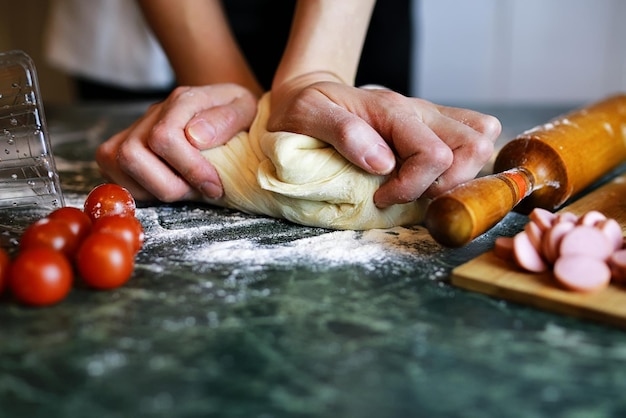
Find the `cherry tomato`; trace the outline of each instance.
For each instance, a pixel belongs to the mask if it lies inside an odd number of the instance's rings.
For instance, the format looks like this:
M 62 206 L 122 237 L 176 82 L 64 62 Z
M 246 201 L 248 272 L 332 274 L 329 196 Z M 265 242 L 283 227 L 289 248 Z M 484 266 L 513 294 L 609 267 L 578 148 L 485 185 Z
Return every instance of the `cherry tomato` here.
M 90 217 L 82 210 L 75 207 L 66 206 L 55 210 L 48 215 L 48 218 L 60 221 L 68 224 L 73 233 L 77 238 L 79 244 L 90 232 L 92 223 Z
M 0 294 L 3 291 L 8 279 L 9 270 L 11 262 L 10 258 L 7 252 L 2 248 L 0 248 Z
M 84 204 L 84 210 L 93 222 L 100 217 L 118 214 L 131 216 L 135 216 L 136 203 L 130 192 L 123 187 L 112 183 L 106 183 L 95 187 L 88 195 Z
M 61 221 L 48 218 L 43 218 L 28 226 L 24 231 L 20 239 L 20 250 L 43 246 L 62 252 L 70 258 L 75 254 L 79 243 L 77 238 L 72 231 L 69 225 Z
M 78 251 L 76 258 L 76 264 L 78 271 L 84 282 L 93 287 L 99 289 L 112 289 L 121 286 L 129 280 L 132 274 L 134 267 L 134 256 L 127 243 L 124 239 L 113 234 L 101 232 L 93 232 L 84 240 Z
M 93 233 L 97 232 L 110 233 L 120 237 L 126 241 L 133 254 L 135 254 L 139 252 L 143 245 L 144 239 L 144 231 L 141 222 L 135 217 L 120 215 L 112 215 L 97 219 L 93 226 L 92 231 Z
M 62 300 L 71 290 L 73 279 L 72 265 L 64 254 L 49 247 L 36 247 L 20 251 L 11 265 L 9 276 L 9 287 L 18 301 L 25 304 L 39 306 L 54 304 Z

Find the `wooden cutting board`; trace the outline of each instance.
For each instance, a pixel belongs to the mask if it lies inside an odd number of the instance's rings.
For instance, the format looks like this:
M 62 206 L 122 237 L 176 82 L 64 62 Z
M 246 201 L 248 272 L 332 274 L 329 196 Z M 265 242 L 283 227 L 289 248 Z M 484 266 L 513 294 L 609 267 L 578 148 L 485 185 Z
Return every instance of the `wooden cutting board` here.
M 525 272 L 515 267 L 511 262 L 500 259 L 490 251 L 454 269 L 452 273 L 452 283 L 457 286 L 496 297 L 560 313 L 601 322 L 626 329 L 626 286 L 611 285 L 603 290 L 588 294 L 574 292 L 560 287 L 552 276 L 551 272 L 537 274 Z M 626 232 L 626 174 L 622 174 L 606 184 L 572 203 L 559 211 L 569 211 L 579 215 L 590 210 L 597 210 L 618 221 L 622 227 L 622 232 Z

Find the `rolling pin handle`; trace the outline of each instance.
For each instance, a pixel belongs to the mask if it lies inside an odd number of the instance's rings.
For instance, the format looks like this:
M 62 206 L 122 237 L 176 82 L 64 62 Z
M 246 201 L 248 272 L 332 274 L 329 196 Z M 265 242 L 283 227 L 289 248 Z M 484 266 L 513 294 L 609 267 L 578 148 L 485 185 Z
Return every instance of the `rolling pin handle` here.
M 515 168 L 503 172 L 478 178 L 462 184 L 437 197 L 430 202 L 425 215 L 425 225 L 434 239 L 442 245 L 450 247 L 459 247 L 466 244 L 495 225 L 501 220 L 523 199 L 532 193 L 535 187 L 534 177 L 530 171 L 524 168 Z

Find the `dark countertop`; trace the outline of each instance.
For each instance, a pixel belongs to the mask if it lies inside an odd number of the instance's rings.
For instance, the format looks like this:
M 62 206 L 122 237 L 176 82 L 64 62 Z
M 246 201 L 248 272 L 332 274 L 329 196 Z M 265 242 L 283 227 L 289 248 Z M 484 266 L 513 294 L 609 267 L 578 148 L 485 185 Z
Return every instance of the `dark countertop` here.
M 523 215 L 511 214 L 492 231 L 462 249 L 442 249 L 419 227 L 367 232 L 333 231 L 299 226 L 202 204 L 142 205 L 137 213 L 146 231 L 146 245 L 139 255 L 133 278 L 125 287 L 104 293 L 77 286 L 66 300 L 54 307 L 35 309 L 18 306 L 5 295 L 0 302 L 0 417 L 425 417 L 623 417 L 626 413 L 626 334 L 621 330 L 504 301 L 453 287 L 448 276 L 454 267 L 489 249 L 496 234 L 514 234 L 527 221 Z M 80 206 L 91 188 L 102 181 L 92 157 L 97 144 L 133 121 L 145 106 L 55 107 L 45 110 L 67 205 Z M 568 109 L 536 106 L 495 106 L 481 109 L 500 117 L 504 126 L 503 141 Z

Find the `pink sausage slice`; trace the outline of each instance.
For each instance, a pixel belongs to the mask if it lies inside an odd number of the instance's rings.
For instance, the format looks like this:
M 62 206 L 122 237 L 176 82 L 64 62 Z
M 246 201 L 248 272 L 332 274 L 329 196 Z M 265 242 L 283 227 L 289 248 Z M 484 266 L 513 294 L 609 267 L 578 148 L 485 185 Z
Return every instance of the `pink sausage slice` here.
M 606 220 L 608 218 L 604 214 L 596 210 L 590 210 L 579 217 L 578 224 L 581 225 L 595 226 L 598 222 Z
M 614 244 L 610 241 L 603 232 L 592 226 L 579 225 L 565 234 L 561 240 L 559 248 L 559 257 L 572 255 L 577 256 L 584 256 L 593 257 L 603 261 L 607 260 L 613 251 Z
M 511 237 L 500 236 L 495 239 L 493 251 L 496 256 L 502 259 L 507 260 L 513 260 L 513 238 Z
M 609 258 L 608 263 L 612 273 L 612 280 L 618 283 L 626 283 L 626 250 L 622 249 L 614 252 Z
M 601 230 L 614 244 L 614 249 L 617 250 L 621 249 L 623 246 L 623 236 L 621 227 L 616 219 L 608 218 L 595 224 L 595 227 Z
M 532 243 L 528 235 L 525 231 L 521 231 L 514 236 L 513 241 L 513 251 L 514 259 L 520 268 L 532 272 L 542 272 L 547 270 L 548 266 Z
M 542 253 L 545 259 L 551 264 L 553 264 L 559 256 L 559 248 L 562 238 L 576 226 L 570 222 L 559 222 L 547 231 L 544 234 L 542 242 Z
M 556 222 L 568 222 L 577 223 L 579 219 L 579 217 L 575 214 L 571 212 L 562 212 L 557 215 Z
M 533 221 L 530 221 L 525 225 L 524 230 L 528 235 L 531 242 L 538 252 L 542 252 L 541 251 L 542 244 L 541 246 L 544 230 L 540 225 Z
M 529 219 L 535 223 L 544 231 L 548 229 L 552 226 L 556 219 L 556 215 L 554 213 L 542 208 L 534 208 L 529 215 Z
M 598 258 L 584 255 L 566 255 L 559 258 L 554 265 L 553 271 L 556 279 L 560 283 L 565 287 L 572 290 L 582 292 L 593 292 L 604 288 L 609 284 L 611 277 L 611 271 L 606 263 Z

